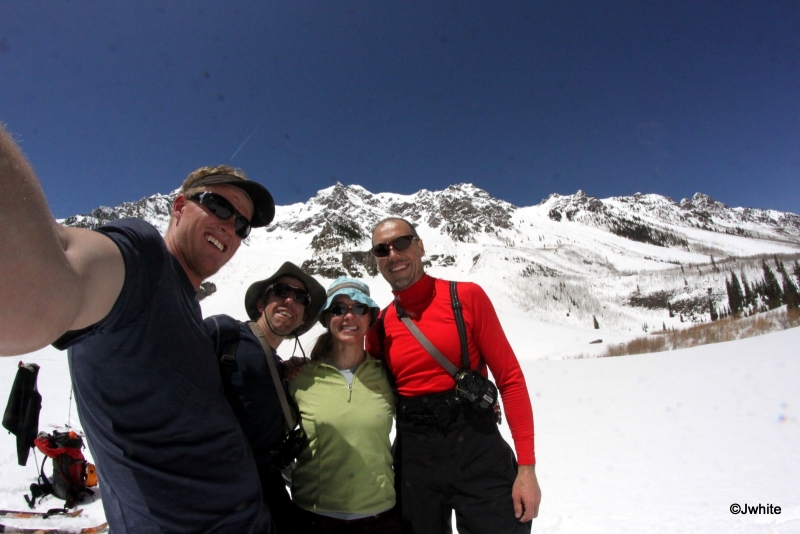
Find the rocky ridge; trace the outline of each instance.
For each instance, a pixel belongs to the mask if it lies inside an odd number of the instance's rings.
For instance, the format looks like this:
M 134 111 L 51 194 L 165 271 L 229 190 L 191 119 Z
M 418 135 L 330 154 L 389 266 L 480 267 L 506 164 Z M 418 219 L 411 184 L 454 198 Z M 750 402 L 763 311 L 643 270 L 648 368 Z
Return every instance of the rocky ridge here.
M 547 210 L 548 217 L 555 221 L 568 220 L 602 228 L 626 238 L 660 246 L 688 246 L 687 238 L 683 229 L 693 228 L 739 236 L 795 241 L 800 237 L 800 216 L 780 211 L 749 208 L 732 208 L 701 193 L 697 193 L 690 199 L 682 199 L 680 203 L 663 195 L 637 193 L 631 196 L 613 197 L 603 200 L 590 196 L 579 190 L 576 194 L 567 196 L 554 194 L 541 202 L 540 206 Z
M 678 203 L 668 197 L 652 194 L 599 199 L 580 191 L 573 195 L 552 195 L 534 207 L 515 207 L 470 184 L 457 184 L 440 191 L 422 190 L 414 194 L 372 193 L 359 186 L 336 184 L 303 203 L 277 207 L 275 221 L 265 230 L 255 232 L 243 243 L 250 248 L 250 255 L 240 254 L 230 263 L 259 261 L 262 251 L 269 257 L 291 259 L 310 273 L 329 280 L 344 275 L 367 279 L 378 275 L 375 259 L 369 252 L 372 227 L 385 217 L 402 217 L 417 225 L 427 245 L 424 261 L 436 275 L 456 279 L 474 279 L 505 293 L 525 312 L 554 321 L 587 321 L 596 315 L 613 328 L 629 328 L 632 307 L 654 314 L 649 303 L 669 304 L 672 312 L 693 321 L 700 320 L 710 301 L 725 302 L 725 276 L 734 269 L 751 280 L 759 278 L 760 257 L 780 255 L 788 262 L 800 257 L 800 218 L 796 214 L 748 208 L 731 208 L 700 193 Z M 62 223 L 89 229 L 123 217 L 142 217 L 165 233 L 175 191 L 68 218 Z M 217 288 L 210 282 L 201 295 L 207 298 Z
M 478 234 L 496 235 L 499 229 L 513 228 L 511 217 L 516 207 L 504 201 L 492 198 L 487 192 L 468 184 L 453 185 L 442 191 L 432 192 L 425 190 L 406 196 L 387 193 L 373 194 L 359 186 L 346 186 L 338 184 L 321 191 L 298 211 L 285 218 L 280 218 L 270 227 L 269 232 L 282 230 L 313 235 L 310 246 L 313 256 L 302 265 L 308 271 L 329 278 L 345 275 L 358 277 L 378 274 L 375 260 L 368 252 L 371 242 L 371 231 L 380 220 L 393 216 L 403 218 L 418 226 L 425 226 L 437 230 L 454 241 L 465 243 L 474 242 Z M 436 256 L 429 259 L 447 265 L 453 258 Z

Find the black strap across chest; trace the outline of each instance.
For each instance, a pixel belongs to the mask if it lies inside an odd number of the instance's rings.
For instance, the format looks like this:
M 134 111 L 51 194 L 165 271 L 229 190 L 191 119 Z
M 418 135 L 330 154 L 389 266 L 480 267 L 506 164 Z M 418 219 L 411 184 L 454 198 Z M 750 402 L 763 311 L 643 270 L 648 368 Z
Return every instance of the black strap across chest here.
M 432 357 L 454 378 L 460 370 L 437 349 L 411 320 L 408 316 L 396 297 L 394 304 L 397 316 Z M 459 335 L 461 351 L 461 370 L 470 370 L 469 353 L 467 342 L 466 328 L 463 316 L 462 306 L 458 297 L 457 288 L 457 282 L 450 280 L 450 299 Z

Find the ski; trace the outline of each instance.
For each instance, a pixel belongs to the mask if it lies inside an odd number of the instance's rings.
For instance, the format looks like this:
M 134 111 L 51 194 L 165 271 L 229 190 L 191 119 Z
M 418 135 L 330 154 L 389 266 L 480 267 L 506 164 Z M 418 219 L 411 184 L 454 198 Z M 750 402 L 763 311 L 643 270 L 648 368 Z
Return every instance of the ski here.
M 93 527 L 88 527 L 79 529 L 49 528 L 25 528 L 0 524 L 0 533 L 9 534 L 98 534 L 104 532 L 107 528 L 107 523 L 103 523 Z
M 57 508 L 43 512 L 18 511 L 14 510 L 0 510 L 0 517 L 21 518 L 47 518 L 55 516 L 72 517 L 78 517 L 84 510 L 80 509 L 70 512 L 65 509 Z

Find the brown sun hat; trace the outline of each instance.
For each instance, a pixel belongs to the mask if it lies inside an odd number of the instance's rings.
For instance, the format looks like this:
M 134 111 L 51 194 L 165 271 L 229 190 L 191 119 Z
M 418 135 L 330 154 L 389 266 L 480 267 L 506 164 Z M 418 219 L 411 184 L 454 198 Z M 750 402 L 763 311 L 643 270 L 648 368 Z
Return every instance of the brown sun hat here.
M 292 334 L 298 336 L 304 334 L 313 326 L 322 307 L 325 303 L 327 296 L 324 287 L 311 276 L 305 272 L 301 268 L 290 262 L 286 262 L 271 276 L 263 280 L 253 283 L 248 289 L 245 296 L 245 306 L 247 313 L 251 320 L 256 321 L 261 314 L 258 309 L 258 302 L 268 287 L 283 276 L 292 277 L 302 282 L 306 287 L 311 299 L 309 304 L 304 311 L 303 322 Z

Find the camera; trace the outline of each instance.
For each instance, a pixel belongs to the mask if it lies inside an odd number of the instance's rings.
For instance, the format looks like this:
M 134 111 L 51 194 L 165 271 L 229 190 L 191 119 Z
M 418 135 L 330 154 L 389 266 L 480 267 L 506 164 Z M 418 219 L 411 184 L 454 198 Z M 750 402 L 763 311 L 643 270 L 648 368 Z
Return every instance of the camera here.
M 284 469 L 290 465 L 297 457 L 300 453 L 309 443 L 308 439 L 302 427 L 297 427 L 286 435 L 278 451 L 270 464 L 280 469 Z
M 483 409 L 491 407 L 497 401 L 497 389 L 494 383 L 477 372 L 470 370 L 462 370 L 457 373 L 455 377 L 457 395 L 470 403 Z

